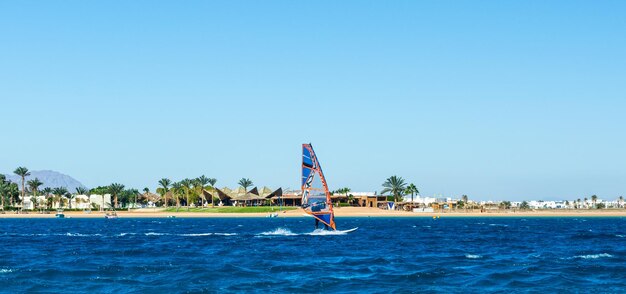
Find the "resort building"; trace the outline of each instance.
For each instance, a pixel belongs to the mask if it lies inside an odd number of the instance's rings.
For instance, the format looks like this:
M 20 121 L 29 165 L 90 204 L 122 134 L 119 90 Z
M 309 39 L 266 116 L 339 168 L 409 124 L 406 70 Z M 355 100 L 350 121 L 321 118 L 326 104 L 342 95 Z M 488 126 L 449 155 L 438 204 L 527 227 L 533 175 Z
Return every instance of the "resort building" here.
M 64 196 L 60 198 L 53 196 L 48 197 L 44 196 L 26 196 L 22 203 L 22 209 L 28 210 L 32 210 L 36 207 L 41 208 L 48 207 L 49 200 L 51 203 L 51 208 L 55 209 L 63 207 L 65 208 L 84 209 L 88 209 L 90 203 L 96 205 L 96 207 L 102 207 L 102 202 L 107 209 L 111 204 L 111 194 L 106 194 L 104 195 L 92 195 L 88 196 L 84 195 L 73 195 L 71 200 Z M 60 200 L 64 203 L 62 205 Z M 67 204 L 71 203 L 71 205 Z
M 283 195 L 282 188 L 280 188 L 273 190 L 267 187 L 264 187 L 259 191 L 257 187 L 247 191 L 242 187 L 233 190 L 227 187 L 219 189 L 215 188 L 215 196 L 219 198 L 220 202 L 219 205 L 232 206 L 256 206 L 269 204 Z M 211 193 L 205 190 L 202 193 L 208 198 L 214 197 Z

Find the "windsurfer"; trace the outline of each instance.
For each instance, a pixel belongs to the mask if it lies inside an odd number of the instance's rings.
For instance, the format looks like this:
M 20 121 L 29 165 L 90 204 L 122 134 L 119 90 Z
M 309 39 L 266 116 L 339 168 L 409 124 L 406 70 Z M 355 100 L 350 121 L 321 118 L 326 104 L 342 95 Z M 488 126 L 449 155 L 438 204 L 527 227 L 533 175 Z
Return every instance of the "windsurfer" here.
M 315 218 L 315 228 L 316 230 L 319 229 L 319 219 L 317 218 Z M 325 230 L 329 230 L 329 228 L 327 224 L 324 224 L 325 228 Z

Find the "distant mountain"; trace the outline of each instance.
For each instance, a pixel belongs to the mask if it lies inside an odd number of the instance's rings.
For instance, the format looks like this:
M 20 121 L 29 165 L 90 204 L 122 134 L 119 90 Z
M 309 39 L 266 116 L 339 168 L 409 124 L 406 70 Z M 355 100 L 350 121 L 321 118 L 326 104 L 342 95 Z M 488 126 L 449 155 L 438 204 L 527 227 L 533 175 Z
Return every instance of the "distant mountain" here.
M 65 187 L 71 192 L 75 192 L 76 187 L 86 187 L 81 183 L 75 179 L 70 176 L 55 171 L 47 170 L 40 171 L 30 171 L 31 175 L 26 177 L 26 181 L 31 179 L 38 178 L 43 184 L 40 189 L 47 187 L 53 188 L 58 187 Z M 6 174 L 7 179 L 20 185 L 21 185 L 21 177 L 14 174 Z

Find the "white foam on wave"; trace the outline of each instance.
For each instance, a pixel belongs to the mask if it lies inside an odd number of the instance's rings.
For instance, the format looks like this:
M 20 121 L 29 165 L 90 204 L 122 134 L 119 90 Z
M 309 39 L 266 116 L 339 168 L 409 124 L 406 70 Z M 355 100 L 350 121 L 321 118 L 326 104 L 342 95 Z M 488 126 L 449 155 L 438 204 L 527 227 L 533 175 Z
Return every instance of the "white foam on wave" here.
M 489 224 L 489 226 L 500 227 L 508 227 L 508 225 L 502 224 Z
M 608 258 L 612 258 L 613 256 L 613 255 L 606 253 L 602 253 L 600 254 L 581 255 L 575 256 L 572 258 L 583 259 L 589 259 Z
M 481 255 L 467 254 L 464 256 L 469 259 L 479 259 L 483 257 Z
M 625 238 L 626 236 L 626 235 L 622 235 L 618 234 L 614 236 L 621 238 Z
M 230 236 L 239 235 L 236 233 L 213 233 L 211 234 L 222 236 Z
M 149 233 L 144 233 L 144 235 L 149 236 L 159 236 L 170 235 L 165 233 L 147 232 Z
M 263 232 L 258 235 L 267 236 L 294 236 L 298 234 L 292 232 L 288 229 L 284 228 L 278 228 L 272 231 L 264 232 Z
M 101 236 L 101 234 L 85 234 L 77 233 L 73 233 L 67 232 L 69 233 L 64 234 L 65 236 L 76 237 L 86 237 L 97 236 Z
M 136 233 L 119 233 L 121 234 L 117 234 L 116 236 L 120 236 L 121 237 L 129 235 L 136 235 Z
M 0 269 L 0 274 L 5 273 L 10 273 L 14 271 L 10 269 L 9 269 Z
M 177 234 L 177 236 L 209 236 L 214 234 L 212 233 L 191 233 L 187 234 Z

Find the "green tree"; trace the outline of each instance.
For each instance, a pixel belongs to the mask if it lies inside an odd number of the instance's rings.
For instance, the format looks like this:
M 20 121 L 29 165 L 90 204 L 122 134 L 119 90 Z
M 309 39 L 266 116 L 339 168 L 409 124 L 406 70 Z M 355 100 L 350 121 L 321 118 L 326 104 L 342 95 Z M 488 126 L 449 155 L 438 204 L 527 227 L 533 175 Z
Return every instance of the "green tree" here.
M 217 179 L 213 178 L 209 178 L 209 187 L 211 191 L 211 203 L 212 207 L 215 207 L 215 201 L 216 195 L 215 197 L 216 192 L 216 188 L 215 185 L 217 181 Z
M 592 195 L 591 198 L 593 204 L 591 205 L 594 207 L 596 207 L 597 197 L 598 199 L 597 195 Z
M 190 191 L 191 193 L 193 183 L 191 179 L 186 178 L 182 180 L 181 181 L 180 183 L 184 192 L 186 200 L 186 205 L 188 212 L 190 208 Z
M 87 200 L 89 204 L 88 204 L 89 206 L 87 207 L 91 208 L 90 195 L 88 195 L 90 190 L 83 187 L 75 187 L 76 195 L 83 195 L 87 197 L 88 198 Z
M 239 180 L 238 184 L 242 187 L 244 188 L 245 193 L 247 193 L 247 188 L 253 185 L 253 183 L 250 179 L 246 178 L 243 178 Z
M 30 180 L 27 183 L 29 187 L 33 194 L 31 198 L 31 202 L 33 203 L 33 209 L 34 211 L 37 207 L 37 200 L 39 187 L 44 184 L 37 178 Z M 34 202 L 33 200 L 34 198 Z
M 59 204 L 59 208 L 63 208 L 64 206 L 64 198 L 63 200 L 64 195 L 68 192 L 67 188 L 63 187 L 57 187 L 52 189 L 52 193 L 55 195 L 55 199 Z
M 164 206 L 166 209 L 168 204 L 167 201 L 167 194 L 170 190 L 169 188 L 171 184 L 171 180 L 167 178 L 163 178 L 158 182 L 162 189 L 160 190 L 162 191 L 161 196 L 163 197 L 164 201 Z
M 124 190 L 125 186 L 121 184 L 117 183 L 112 183 L 114 184 L 109 185 L 108 193 L 113 197 L 114 201 L 114 205 L 113 209 L 118 208 L 118 197 Z
M 415 184 L 412 183 L 408 185 L 405 192 L 407 194 L 411 194 L 411 203 L 413 203 L 415 194 L 419 194 L 419 190 L 418 189 L 415 185 Z
M 512 205 L 510 201 L 502 201 L 499 206 L 502 209 L 507 210 L 505 209 L 510 209 Z
M 530 209 L 529 203 L 527 201 L 523 201 L 520 205 L 520 209 L 522 210 L 526 210 Z
M 177 207 L 177 211 L 179 210 L 180 206 L 180 196 L 183 190 L 182 185 L 180 182 L 176 182 L 172 183 L 172 189 L 171 189 L 173 197 L 175 198 Z
M 11 182 L 12 181 L 7 181 L 5 176 L 0 174 L 0 199 L 2 203 L 2 209 L 3 211 L 7 203 L 13 203 L 13 199 L 19 195 L 19 189 L 16 184 Z
M 469 204 L 469 199 L 467 195 L 462 195 L 463 208 L 462 206 L 463 209 L 464 207 L 466 211 Z
M 208 201 L 204 195 L 203 191 L 204 191 L 206 187 L 210 184 L 210 179 L 203 175 L 201 175 L 201 176 L 195 179 L 194 184 L 196 191 L 201 198 L 203 198 L 208 204 Z M 204 206 L 204 203 L 201 205 Z
M 380 194 L 390 193 L 394 198 L 394 202 L 399 202 L 403 195 L 403 193 L 406 189 L 406 185 L 405 180 L 401 177 L 395 175 L 390 177 L 382 184 L 383 188 L 383 189 Z
M 27 168 L 25 167 L 19 167 L 15 169 L 14 173 L 19 176 L 21 177 L 21 190 L 22 202 L 25 196 L 25 177 L 29 176 L 31 174 Z
M 44 187 L 46 188 L 42 189 L 42 192 L 46 199 L 46 206 L 49 210 L 50 209 L 52 208 L 52 188 L 48 187 Z

